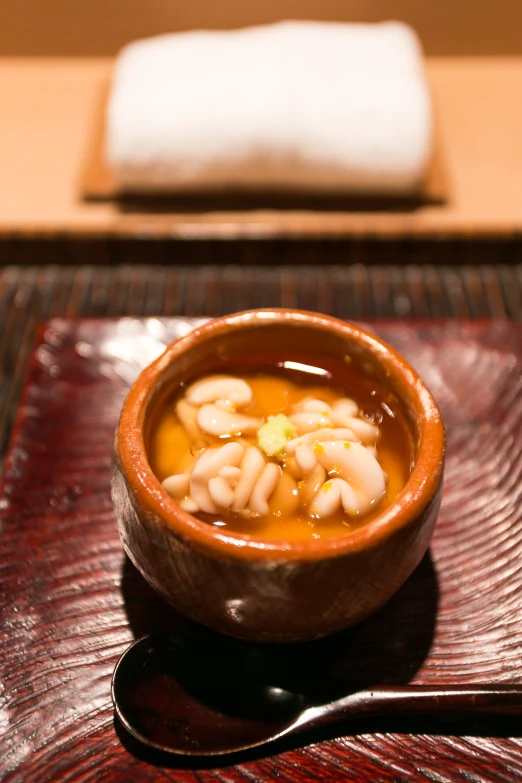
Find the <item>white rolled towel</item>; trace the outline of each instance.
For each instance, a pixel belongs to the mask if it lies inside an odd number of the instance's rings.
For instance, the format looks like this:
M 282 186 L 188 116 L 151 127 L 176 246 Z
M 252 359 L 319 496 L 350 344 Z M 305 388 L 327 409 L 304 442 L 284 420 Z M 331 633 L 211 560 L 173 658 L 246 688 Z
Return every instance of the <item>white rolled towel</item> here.
M 165 35 L 129 44 L 117 58 L 107 112 L 106 159 L 120 189 L 137 191 L 294 190 L 361 193 L 408 193 L 417 190 L 426 172 L 431 150 L 432 126 L 430 98 L 423 71 L 422 54 L 415 33 L 403 23 L 354 24 L 293 21 L 233 31 L 199 31 Z

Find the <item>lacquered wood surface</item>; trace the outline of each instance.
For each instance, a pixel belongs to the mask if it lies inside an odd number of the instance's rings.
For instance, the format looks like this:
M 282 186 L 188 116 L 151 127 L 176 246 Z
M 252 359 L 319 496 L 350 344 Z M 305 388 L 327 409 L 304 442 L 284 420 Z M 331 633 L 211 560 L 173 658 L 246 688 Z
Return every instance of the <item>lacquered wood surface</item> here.
M 522 777 L 521 725 L 510 718 L 435 721 L 430 718 L 360 721 L 304 738 L 302 747 L 284 745 L 258 756 L 199 763 L 147 756 L 114 724 L 109 691 L 111 672 L 119 654 L 132 639 L 165 626 L 186 627 L 147 587 L 124 557 L 117 535 L 109 495 L 110 445 L 121 402 L 139 367 L 191 323 L 185 319 L 165 320 L 153 316 L 143 319 L 69 321 L 56 318 L 42 331 L 32 361 L 6 465 L 1 506 L 0 566 L 2 570 L 2 745 L 0 779 L 12 783 L 24 781 L 206 781 L 339 780 L 362 781 L 509 781 Z M 431 552 L 398 595 L 378 615 L 340 637 L 274 653 L 274 666 L 283 662 L 321 698 L 370 683 L 450 684 L 522 681 L 522 570 L 519 562 L 522 545 L 522 511 L 520 504 L 522 329 L 511 322 L 384 322 L 373 327 L 411 360 L 438 398 L 448 429 L 449 452 L 444 501 Z M 15 338 L 16 319 L 11 322 L 11 337 Z
M 435 57 L 426 59 L 426 70 L 436 114 L 436 130 L 443 170 L 445 204 L 357 205 L 341 200 L 307 200 L 284 204 L 277 200 L 198 199 L 182 198 L 163 204 L 132 200 L 123 202 L 91 203 L 82 200 L 82 174 L 92 141 L 101 93 L 114 62 L 111 58 L 85 57 L 48 57 L 6 58 L 0 61 L 0 103 L 3 112 L 0 133 L 0 236 L 111 237 L 176 239 L 181 244 L 198 240 L 336 239 L 381 238 L 397 243 L 406 238 L 443 241 L 468 237 L 519 239 L 522 227 L 522 162 L 520 93 L 522 89 L 522 56 L 508 57 Z M 486 13 L 498 23 L 500 13 L 497 5 Z M 53 13 L 45 10 L 46 18 L 54 26 Z M 519 0 L 501 0 L 514 6 Z M 455 27 L 444 20 L 445 29 Z M 398 12 L 394 3 L 390 16 Z M 4 23 L 0 35 L 7 35 Z M 435 19 L 429 13 L 430 27 Z M 462 15 L 462 1 L 457 5 Z

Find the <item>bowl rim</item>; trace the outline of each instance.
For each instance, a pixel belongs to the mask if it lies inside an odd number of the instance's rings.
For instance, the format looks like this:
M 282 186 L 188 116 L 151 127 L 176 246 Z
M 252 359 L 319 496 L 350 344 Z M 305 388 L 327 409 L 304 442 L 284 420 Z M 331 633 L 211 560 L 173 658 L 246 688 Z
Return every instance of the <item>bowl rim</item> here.
M 143 370 L 133 384 L 124 403 L 115 437 L 114 460 L 120 465 L 126 481 L 131 487 L 140 510 L 159 517 L 174 534 L 199 550 L 226 558 L 261 561 L 287 560 L 294 561 L 327 559 L 372 548 L 418 518 L 435 498 L 442 480 L 445 451 L 445 433 L 441 413 L 432 395 L 418 374 L 396 350 L 372 333 L 354 323 L 310 311 L 281 308 L 268 308 L 243 311 L 210 320 L 167 346 L 164 352 Z M 401 396 L 413 406 L 420 430 L 420 448 L 408 481 L 393 503 L 371 521 L 352 531 L 328 538 L 304 541 L 262 539 L 242 533 L 224 532 L 184 511 L 165 491 L 149 465 L 143 434 L 143 426 L 149 398 L 155 384 L 173 361 L 209 337 L 253 327 L 257 323 L 302 325 L 326 330 L 359 342 L 375 361 L 379 361 L 394 380 L 394 389 L 401 387 Z

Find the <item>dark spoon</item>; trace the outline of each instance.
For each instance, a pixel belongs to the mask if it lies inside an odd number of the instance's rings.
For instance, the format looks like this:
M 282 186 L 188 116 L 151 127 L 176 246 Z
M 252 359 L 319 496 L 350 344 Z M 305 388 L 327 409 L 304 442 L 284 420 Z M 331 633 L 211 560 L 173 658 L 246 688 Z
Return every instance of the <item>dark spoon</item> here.
M 512 685 L 416 686 L 386 686 L 362 689 L 324 704 L 308 704 L 305 696 L 267 682 L 256 669 L 224 654 L 217 666 L 209 669 L 200 663 L 213 657 L 213 650 L 206 647 L 198 653 L 175 634 L 161 633 L 138 640 L 124 652 L 115 668 L 112 684 L 112 696 L 117 716 L 128 732 L 147 746 L 171 753 L 200 756 L 226 754 L 246 750 L 275 740 L 289 734 L 352 717 L 371 714 L 470 713 L 522 714 L 522 686 Z

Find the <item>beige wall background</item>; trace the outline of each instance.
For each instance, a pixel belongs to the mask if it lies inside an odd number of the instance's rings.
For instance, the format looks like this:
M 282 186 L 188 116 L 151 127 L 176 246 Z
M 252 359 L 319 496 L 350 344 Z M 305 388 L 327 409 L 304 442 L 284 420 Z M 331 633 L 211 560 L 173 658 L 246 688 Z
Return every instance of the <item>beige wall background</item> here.
M 319 19 L 341 21 L 378 21 L 388 19 L 400 19 L 409 23 L 418 31 L 428 55 L 522 55 L 522 0 L 258 0 L 125 0 L 0 0 L 0 55 L 43 56 L 71 56 L 112 55 L 128 41 L 158 33 L 202 27 L 215 28 L 231 28 L 288 18 Z

